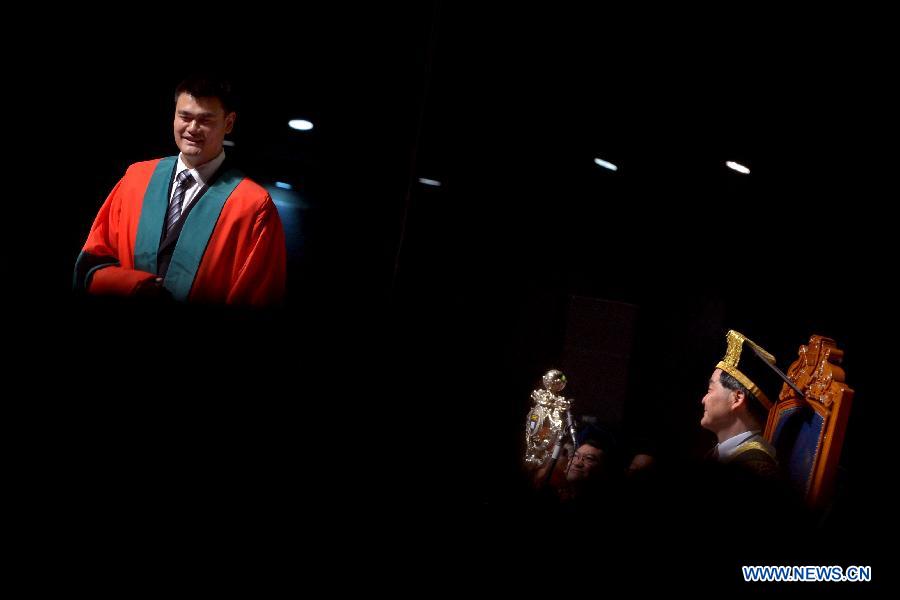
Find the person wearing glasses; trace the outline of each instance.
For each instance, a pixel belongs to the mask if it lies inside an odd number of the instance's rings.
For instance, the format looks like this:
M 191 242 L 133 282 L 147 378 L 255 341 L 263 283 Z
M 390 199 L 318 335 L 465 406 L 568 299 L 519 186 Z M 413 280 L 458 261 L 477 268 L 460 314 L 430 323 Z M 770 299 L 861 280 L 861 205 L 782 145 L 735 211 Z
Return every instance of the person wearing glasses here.
M 580 485 L 590 481 L 600 475 L 605 465 L 605 456 L 602 447 L 598 441 L 594 439 L 587 439 L 579 447 L 573 455 L 570 461 L 566 474 L 566 481 L 571 485 Z
M 591 428 L 582 435 L 577 448 L 566 465 L 565 482 L 558 490 L 560 501 L 575 511 L 593 510 L 609 502 L 618 491 L 620 486 L 620 472 L 612 439 Z

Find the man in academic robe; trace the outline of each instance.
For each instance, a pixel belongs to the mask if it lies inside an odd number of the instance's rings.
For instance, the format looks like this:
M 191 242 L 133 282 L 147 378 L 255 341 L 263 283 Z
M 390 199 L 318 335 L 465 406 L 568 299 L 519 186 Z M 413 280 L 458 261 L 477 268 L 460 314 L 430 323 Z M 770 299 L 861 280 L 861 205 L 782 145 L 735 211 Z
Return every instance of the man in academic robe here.
M 708 381 L 708 389 L 702 400 L 704 411 L 700 425 L 716 434 L 718 443 L 711 453 L 711 457 L 720 463 L 743 467 L 765 478 L 776 478 L 779 474 L 775 450 L 762 436 L 771 402 L 763 391 L 748 375 L 751 366 L 762 364 L 756 371 L 769 368 L 765 363 L 774 364 L 774 357 L 738 332 L 731 330 L 727 334 L 728 350 L 725 357 L 717 365 Z M 758 380 L 760 375 L 754 374 Z
M 286 276 L 286 250 L 284 233 L 277 209 L 266 190 L 229 165 L 223 147 L 224 136 L 232 131 L 236 117 L 230 84 L 223 80 L 202 76 L 186 78 L 175 90 L 174 136 L 179 155 L 132 164 L 111 192 L 96 217 L 75 268 L 75 288 L 91 294 L 129 296 L 169 296 L 179 301 L 261 307 L 276 305 L 283 301 Z

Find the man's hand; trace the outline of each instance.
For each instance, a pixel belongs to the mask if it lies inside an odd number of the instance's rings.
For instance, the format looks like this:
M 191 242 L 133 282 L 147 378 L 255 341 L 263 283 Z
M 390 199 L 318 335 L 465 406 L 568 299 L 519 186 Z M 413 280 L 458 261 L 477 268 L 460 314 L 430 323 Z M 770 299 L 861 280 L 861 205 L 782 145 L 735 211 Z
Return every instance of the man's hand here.
M 172 300 L 171 293 L 162 285 L 163 279 L 160 277 L 144 280 L 137 285 L 132 293 L 133 296 L 143 298 L 157 298 L 163 300 Z

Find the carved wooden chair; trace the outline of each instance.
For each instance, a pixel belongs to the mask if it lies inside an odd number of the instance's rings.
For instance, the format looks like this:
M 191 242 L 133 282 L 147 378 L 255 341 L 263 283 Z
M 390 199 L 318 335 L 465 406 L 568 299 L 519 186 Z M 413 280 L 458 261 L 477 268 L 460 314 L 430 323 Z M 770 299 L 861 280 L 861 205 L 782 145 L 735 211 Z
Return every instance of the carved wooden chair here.
M 827 505 L 834 490 L 835 478 L 854 393 L 845 382 L 845 372 L 840 366 L 844 352 L 838 348 L 834 340 L 814 334 L 808 344 L 800 346 L 798 359 L 788 368 L 787 376 L 794 382 L 796 389 L 786 384 L 782 388 L 778 401 L 770 410 L 764 436 L 776 449 L 781 467 L 785 470 L 791 482 L 802 495 L 807 505 L 814 509 L 820 509 Z

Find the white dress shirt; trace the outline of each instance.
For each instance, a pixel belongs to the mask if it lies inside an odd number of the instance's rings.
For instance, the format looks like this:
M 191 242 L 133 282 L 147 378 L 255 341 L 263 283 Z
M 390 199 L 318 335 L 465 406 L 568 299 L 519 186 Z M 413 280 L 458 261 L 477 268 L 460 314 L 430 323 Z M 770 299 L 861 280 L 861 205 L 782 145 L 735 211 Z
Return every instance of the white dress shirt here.
M 734 436 L 716 445 L 719 462 L 728 462 L 735 454 L 739 446 L 753 438 L 760 443 L 771 448 L 771 446 L 760 436 L 760 431 L 747 431 Z M 775 455 L 773 450 L 772 455 Z
M 176 178 L 183 170 L 188 170 L 193 177 L 194 182 L 190 187 L 186 189 L 182 206 L 182 215 L 204 188 L 206 188 L 216 172 L 225 160 L 224 148 L 217 157 L 202 165 L 196 168 L 190 168 L 183 162 L 181 153 L 179 153 L 175 174 Z M 173 184 L 169 199 L 170 203 L 175 192 L 175 186 Z

